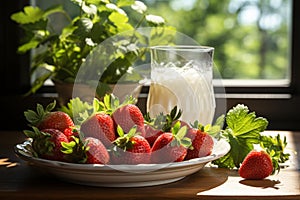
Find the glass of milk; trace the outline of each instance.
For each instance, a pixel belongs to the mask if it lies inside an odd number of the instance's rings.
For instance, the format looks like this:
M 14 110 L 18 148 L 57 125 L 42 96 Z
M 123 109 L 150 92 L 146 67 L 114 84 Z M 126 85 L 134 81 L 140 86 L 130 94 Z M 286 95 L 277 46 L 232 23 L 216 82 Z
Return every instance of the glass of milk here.
M 197 120 L 204 125 L 212 123 L 216 107 L 213 87 L 212 83 L 213 63 L 213 58 L 214 48 L 205 46 L 186 46 L 179 45 L 175 46 L 155 46 L 150 48 L 151 56 L 151 83 L 147 103 L 147 111 L 153 117 L 160 113 L 169 113 L 173 107 L 177 105 L 183 112 L 180 119 L 188 123 L 192 123 Z

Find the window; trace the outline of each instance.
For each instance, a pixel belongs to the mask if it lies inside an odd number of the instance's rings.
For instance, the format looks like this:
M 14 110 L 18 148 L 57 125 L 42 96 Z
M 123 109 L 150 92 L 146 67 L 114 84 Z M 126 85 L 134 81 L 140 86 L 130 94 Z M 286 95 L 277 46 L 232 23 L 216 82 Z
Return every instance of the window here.
M 227 0 L 223 1 L 215 0 L 193 0 L 189 1 L 175 0 L 170 1 L 158 0 L 147 0 L 146 3 L 152 10 L 164 14 L 169 21 L 177 22 L 184 26 L 187 30 L 177 30 L 195 38 L 200 38 L 199 43 L 216 47 L 215 58 L 216 65 L 223 68 L 218 70 L 221 72 L 226 91 L 227 109 L 239 103 L 243 103 L 249 106 L 250 109 L 255 111 L 257 115 L 266 117 L 270 121 L 269 129 L 300 129 L 300 117 L 296 109 L 300 106 L 299 94 L 300 90 L 300 72 L 299 49 L 295 44 L 300 44 L 299 37 L 300 33 L 299 26 L 296 26 L 296 19 L 300 19 L 300 2 L 295 0 L 254 0 L 250 1 L 244 0 Z M 237 29 L 242 32 L 235 33 L 235 37 L 231 33 L 219 38 L 220 41 L 210 38 L 215 34 L 222 34 L 222 31 L 218 30 L 219 26 L 227 27 L 228 31 L 234 26 L 251 26 L 255 24 L 254 20 L 259 18 L 260 7 L 257 7 L 261 3 L 268 3 L 265 8 L 267 13 L 274 13 L 265 16 L 260 23 L 264 32 L 265 31 L 272 37 L 266 40 L 271 43 L 264 58 L 255 57 L 254 49 L 247 51 L 246 47 L 253 48 L 251 44 L 259 47 L 263 40 L 259 40 L 258 34 L 260 30 L 256 33 L 250 31 L 248 35 L 243 32 L 247 27 Z M 215 13 L 221 15 L 222 11 L 226 11 L 223 17 L 223 22 L 219 22 L 218 17 L 210 16 L 204 12 L 208 10 L 209 4 L 214 5 L 209 8 Z M 14 59 L 21 60 L 20 56 L 2 56 L 6 64 L 5 69 L 11 69 L 8 60 Z M 172 19 L 182 13 L 192 12 L 195 11 L 195 19 L 189 19 L 187 15 L 176 20 Z M 5 13 L 14 12 L 20 10 L 19 5 L 11 5 L 6 2 L 6 7 L 10 7 L 10 11 L 1 10 Z M 18 75 L 25 81 L 21 81 L 14 87 L 24 87 L 27 78 Z M 188 24 L 193 24 L 192 28 L 199 28 L 200 32 L 187 32 L 189 27 Z M 2 37 L 0 42 L 4 42 L 8 46 L 7 38 Z M 233 51 L 232 57 L 226 57 L 225 53 Z M 228 46 L 230 42 L 237 43 L 238 47 Z M 7 29 L 14 32 L 18 29 L 14 26 Z M 214 30 L 207 35 L 204 43 L 204 33 Z M 234 18 L 233 13 L 239 11 L 238 17 Z M 209 20 L 198 20 L 197 17 L 204 17 Z M 217 98 L 217 102 L 225 97 L 221 95 Z M 253 62 L 254 64 L 249 63 L 241 64 L 242 61 Z M 167 12 L 168 7 L 172 8 L 174 11 Z M 255 35 L 256 39 L 251 39 L 250 35 Z M 234 61 L 238 62 L 235 64 L 227 64 Z M 264 66 L 264 71 L 257 66 Z M 223 2 L 227 4 L 227 7 L 222 6 Z M 20 65 L 20 62 L 14 62 L 15 65 Z M 243 66 L 236 70 L 235 66 Z M 272 24 L 271 21 L 281 21 Z M 25 4 L 21 0 L 18 4 Z M 216 85 L 216 92 L 218 92 L 218 85 Z M 184 5 L 182 2 L 190 2 Z M 206 25 L 200 24 L 206 21 Z M 12 24 L 10 21 L 5 24 Z M 227 59 L 222 61 L 222 57 Z M 228 35 L 229 39 L 224 36 Z M 241 7 L 243 3 L 245 7 Z M 6 82 L 10 81 L 6 78 Z M 40 92 L 45 92 L 47 89 Z M 250 37 L 243 37 L 246 35 Z
M 215 47 L 214 61 L 215 61 L 215 77 L 224 79 L 224 85 L 266 85 L 285 85 L 290 83 L 290 45 L 291 5 L 292 0 L 227 0 L 223 1 L 215 0 L 192 0 L 188 1 L 182 0 L 145 0 L 151 13 L 155 13 L 163 16 L 180 32 L 190 37 L 201 45 L 206 45 Z M 61 3 L 67 8 L 69 13 L 73 13 L 78 12 L 78 8 L 69 1 L 60 1 L 62 0 L 51 1 L 31 0 L 32 4 L 44 8 Z M 55 24 L 59 30 L 59 24 L 64 24 L 63 18 L 59 16 L 55 16 Z M 265 80 L 256 84 L 257 80 Z M 256 80 L 254 82 L 248 80 Z

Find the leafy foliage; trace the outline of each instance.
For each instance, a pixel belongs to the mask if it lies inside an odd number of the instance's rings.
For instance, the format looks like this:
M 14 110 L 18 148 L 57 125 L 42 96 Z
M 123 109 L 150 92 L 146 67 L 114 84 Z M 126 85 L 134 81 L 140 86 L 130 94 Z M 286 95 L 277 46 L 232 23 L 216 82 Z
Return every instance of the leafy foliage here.
M 77 97 L 70 100 L 67 104 L 67 105 L 61 107 L 60 110 L 68 114 L 73 120 L 75 124 L 80 124 L 92 114 L 93 108 L 89 103 L 81 101 L 80 98 Z
M 127 96 L 123 102 L 119 102 L 121 101 L 117 97 L 112 94 L 106 94 L 101 101 L 95 97 L 92 104 L 88 102 L 83 101 L 79 98 L 78 97 L 70 99 L 70 100 L 66 105 L 59 108 L 58 109 L 68 114 L 72 119 L 76 125 L 81 125 L 83 121 L 84 121 L 90 116 L 94 113 L 100 112 L 104 112 L 107 114 L 111 114 L 118 108 L 128 104 L 135 104 L 138 100 L 131 96 Z M 50 103 L 46 109 L 51 109 L 52 111 L 53 107 Z M 31 115 L 30 110 L 25 112 L 25 116 L 30 115 Z M 41 105 L 38 104 L 37 108 L 39 108 Z
M 85 61 L 86 57 L 94 50 L 97 45 L 117 34 L 130 31 L 130 35 L 126 37 L 122 43 L 114 43 L 107 47 L 108 52 L 104 51 L 100 54 L 108 60 L 106 64 L 89 65 L 90 69 L 84 72 L 89 74 L 85 76 L 86 80 L 79 80 L 84 83 L 99 82 L 99 77 L 89 77 L 98 74 L 102 74 L 100 82 L 108 84 L 116 84 L 120 78 L 130 70 L 134 62 L 143 57 L 145 49 L 139 48 L 137 44 L 147 42 L 134 30 L 143 25 L 151 26 L 154 28 L 160 28 L 165 26 L 165 21 L 162 17 L 148 14 L 147 6 L 143 3 L 138 1 L 126 0 L 111 1 L 107 0 L 102 1 L 96 0 L 69 0 L 73 3 L 80 9 L 80 13 L 76 17 L 71 17 L 64 9 L 61 5 L 55 6 L 45 10 L 38 7 L 28 6 L 24 7 L 23 11 L 18 12 L 11 15 L 12 20 L 19 23 L 25 34 L 23 42 L 18 49 L 18 53 L 25 53 L 33 49 L 37 50 L 35 56 L 32 61 L 31 73 L 35 79 L 31 89 L 28 94 L 36 92 L 43 84 L 49 78 L 55 81 L 73 83 L 80 68 Z M 51 15 L 55 13 L 61 13 L 68 22 L 61 30 L 53 30 L 53 23 L 50 19 Z M 140 19 L 136 25 L 130 19 L 126 11 L 130 9 L 138 15 Z M 130 78 L 138 79 L 142 77 L 135 75 Z M 107 91 L 110 87 L 100 88 Z M 101 97 L 106 93 L 102 91 Z M 113 52 L 109 52 L 112 46 Z M 98 93 L 102 90 L 97 90 Z
M 284 153 L 284 149 L 286 145 L 286 140 L 282 141 L 279 134 L 274 138 L 271 136 L 265 136 L 261 133 L 267 128 L 268 122 L 265 118 L 261 117 L 256 117 L 255 113 L 249 111 L 248 107 L 242 104 L 238 104 L 238 105 L 229 110 L 225 117 L 227 126 L 222 131 L 221 129 L 220 137 L 225 138 L 229 143 L 231 147 L 230 151 L 223 157 L 212 162 L 220 167 L 233 169 L 234 168 L 238 168 L 243 161 L 246 156 L 250 151 L 254 149 L 254 145 L 258 145 L 266 151 L 271 157 L 273 161 L 274 171 L 279 169 L 279 163 L 283 163 L 289 159 L 289 154 Z
M 201 45 L 205 45 L 217 47 L 214 55 L 215 71 L 214 77 L 230 79 L 258 79 L 262 78 L 269 79 L 280 79 L 287 78 L 289 73 L 287 69 L 288 64 L 289 38 L 289 22 L 288 18 L 290 7 L 291 0 L 282 0 L 276 4 L 271 0 L 261 0 L 257 1 L 249 0 L 211 0 L 207 1 L 199 0 L 190 1 L 180 0 L 171 0 L 167 1 L 155 0 L 147 0 L 152 3 L 150 9 L 153 14 L 163 13 L 177 30 L 191 37 Z M 267 19 L 275 15 L 278 19 L 274 21 Z M 252 13 L 254 9 L 258 14 Z

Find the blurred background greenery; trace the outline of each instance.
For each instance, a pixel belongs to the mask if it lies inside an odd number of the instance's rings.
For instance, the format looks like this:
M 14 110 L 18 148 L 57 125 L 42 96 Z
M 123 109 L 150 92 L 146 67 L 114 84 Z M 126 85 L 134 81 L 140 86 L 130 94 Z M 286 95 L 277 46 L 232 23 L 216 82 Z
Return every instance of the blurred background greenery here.
M 169 24 L 175 27 L 180 32 L 194 39 L 201 45 L 213 46 L 215 49 L 214 59 L 216 68 L 223 79 L 290 79 L 290 48 L 291 0 L 142 0 L 148 7 L 151 13 L 163 16 Z M 70 12 L 76 12 L 76 8 L 67 0 L 56 0 L 50 1 L 40 0 L 36 0 L 31 2 L 42 7 L 46 7 L 54 4 L 63 3 L 65 7 L 68 7 Z
M 226 79 L 284 79 L 289 78 L 289 37 L 291 5 L 290 0 L 189 0 L 147 0 L 148 5 L 152 12 L 159 13 L 167 18 L 167 20 L 181 32 L 193 38 L 201 45 L 207 45 L 215 47 L 215 53 L 214 57 L 215 63 L 222 77 Z

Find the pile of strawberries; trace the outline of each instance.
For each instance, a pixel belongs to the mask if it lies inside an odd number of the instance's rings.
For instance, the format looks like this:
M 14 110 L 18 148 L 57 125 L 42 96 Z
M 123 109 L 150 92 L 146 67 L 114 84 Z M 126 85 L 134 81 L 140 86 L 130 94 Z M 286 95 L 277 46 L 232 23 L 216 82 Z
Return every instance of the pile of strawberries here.
M 106 95 L 103 101 L 95 99 L 93 103 L 93 112 L 82 111 L 77 117 L 81 119 L 79 124 L 74 124 L 75 119 L 65 112 L 54 110 L 55 106 L 55 102 L 51 103 L 45 108 L 38 103 L 36 111 L 30 110 L 23 112 L 32 130 L 24 130 L 27 137 L 32 138 L 32 151 L 36 157 L 52 160 L 75 163 L 104 164 L 110 164 L 114 165 L 125 164 L 130 164 L 134 165 L 139 164 L 178 162 L 191 159 L 210 155 L 212 151 L 214 142 L 211 136 L 199 128 L 193 127 L 179 119 L 182 112 L 175 107 L 169 114 L 160 114 L 152 119 L 147 113 L 144 117 L 141 111 L 135 104 L 133 98 L 129 98 L 120 104 L 118 99 L 112 95 Z

